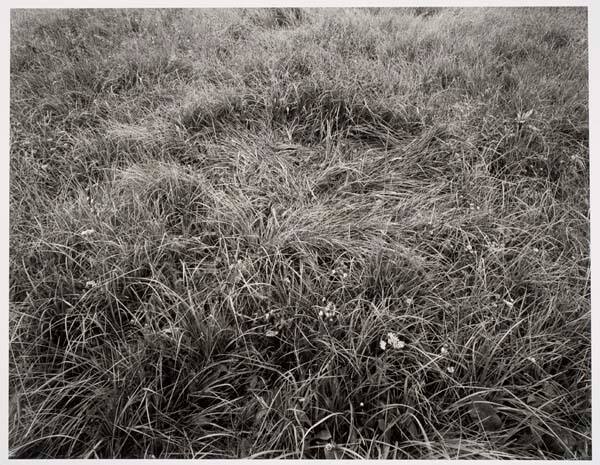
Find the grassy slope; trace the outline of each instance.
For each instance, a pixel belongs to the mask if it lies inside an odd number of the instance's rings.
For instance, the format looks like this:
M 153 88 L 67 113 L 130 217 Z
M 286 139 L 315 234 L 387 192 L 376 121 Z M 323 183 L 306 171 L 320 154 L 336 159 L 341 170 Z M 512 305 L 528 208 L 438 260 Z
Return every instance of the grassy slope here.
M 586 11 L 581 9 L 403 10 L 260 11 L 256 10 L 15 12 L 12 23 L 11 66 L 11 246 L 10 444 L 16 457 L 218 457 L 507 458 L 590 457 L 591 430 Z M 403 349 L 379 347 L 389 331 L 407 343 Z M 476 418 L 486 407 L 502 425 L 496 430 Z

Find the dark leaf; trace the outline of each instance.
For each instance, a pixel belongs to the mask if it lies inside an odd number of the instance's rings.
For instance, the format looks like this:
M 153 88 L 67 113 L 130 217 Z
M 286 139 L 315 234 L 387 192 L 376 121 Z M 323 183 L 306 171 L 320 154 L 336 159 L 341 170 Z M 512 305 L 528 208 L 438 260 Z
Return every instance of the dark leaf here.
M 332 436 L 328 429 L 323 429 L 316 433 L 315 437 L 317 440 L 324 441 L 329 441 L 332 437 Z
M 480 396 L 475 396 L 471 401 L 470 416 L 483 427 L 486 432 L 495 431 L 501 428 L 502 424 L 502 421 L 499 416 L 496 409 L 493 404 L 485 400 Z

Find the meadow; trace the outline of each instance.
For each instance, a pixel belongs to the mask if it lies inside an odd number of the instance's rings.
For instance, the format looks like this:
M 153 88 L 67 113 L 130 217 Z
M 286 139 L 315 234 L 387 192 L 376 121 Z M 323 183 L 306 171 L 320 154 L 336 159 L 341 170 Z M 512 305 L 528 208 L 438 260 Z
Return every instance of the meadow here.
M 591 459 L 591 376 L 587 12 L 585 8 L 371 8 L 367 9 L 12 10 L 10 56 L 10 168 L 9 447 L 13 458 Z

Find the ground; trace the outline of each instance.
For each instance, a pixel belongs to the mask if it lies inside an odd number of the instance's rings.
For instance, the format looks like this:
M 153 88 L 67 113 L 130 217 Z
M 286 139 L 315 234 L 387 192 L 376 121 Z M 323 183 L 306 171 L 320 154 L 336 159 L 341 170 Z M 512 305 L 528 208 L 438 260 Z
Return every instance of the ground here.
M 591 410 L 587 15 L 586 8 L 476 9 L 376 8 L 359 10 L 13 10 L 11 19 L 10 108 L 10 447 L 12 457 L 128 458 L 591 458 Z

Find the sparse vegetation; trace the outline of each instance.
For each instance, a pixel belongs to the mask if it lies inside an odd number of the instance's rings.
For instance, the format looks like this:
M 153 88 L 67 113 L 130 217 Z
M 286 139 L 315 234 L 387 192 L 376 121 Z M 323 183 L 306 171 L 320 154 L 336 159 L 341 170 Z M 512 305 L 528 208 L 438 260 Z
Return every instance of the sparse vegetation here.
M 571 459 L 591 457 L 591 411 L 587 15 L 583 8 L 475 9 L 430 8 L 356 10 L 13 10 L 11 23 L 10 262 L 10 446 L 12 458 L 390 458 Z

